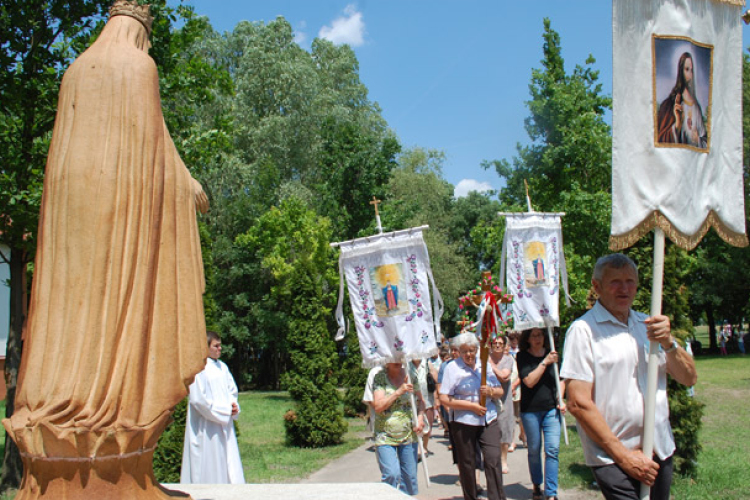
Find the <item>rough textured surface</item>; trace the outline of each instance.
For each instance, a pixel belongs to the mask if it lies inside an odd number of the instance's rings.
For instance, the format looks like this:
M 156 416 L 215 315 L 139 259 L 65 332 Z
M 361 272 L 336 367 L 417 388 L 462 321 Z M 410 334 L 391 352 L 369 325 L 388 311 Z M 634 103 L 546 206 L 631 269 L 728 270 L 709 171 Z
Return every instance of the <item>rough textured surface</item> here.
M 162 117 L 156 66 L 147 53 L 148 37 L 145 27 L 133 17 L 118 15 L 110 19 L 97 41 L 68 68 L 62 82 L 56 120 L 46 168 L 35 269 L 15 413 L 2 423 L 19 446 L 24 464 L 24 477 L 17 499 L 167 498 L 156 484 L 152 471 L 152 452 L 170 417 L 171 410 L 187 393 L 187 386 L 205 364 L 206 350 L 202 297 L 204 285 L 199 236 L 195 213 L 197 204 L 204 208 L 205 196 L 180 159 Z

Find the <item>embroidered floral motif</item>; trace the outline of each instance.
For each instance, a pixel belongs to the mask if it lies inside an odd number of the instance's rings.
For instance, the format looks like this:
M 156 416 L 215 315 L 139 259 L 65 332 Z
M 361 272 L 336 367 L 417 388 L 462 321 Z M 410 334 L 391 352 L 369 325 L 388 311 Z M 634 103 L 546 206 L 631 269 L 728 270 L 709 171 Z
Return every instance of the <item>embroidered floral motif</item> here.
M 405 321 L 411 321 L 416 317 L 422 317 L 424 313 L 422 301 L 419 286 L 420 282 L 417 276 L 418 269 L 417 268 L 417 258 L 415 254 L 413 254 L 406 259 L 409 264 L 409 269 L 411 273 L 411 277 L 409 282 L 413 296 L 414 297 L 409 299 L 409 303 L 413 306 L 414 309 L 410 315 L 406 316 Z
M 426 344 L 429 340 L 429 336 L 427 332 L 423 330 L 421 333 L 421 340 L 422 344 Z
M 366 269 L 361 266 L 355 266 L 354 268 L 357 279 L 358 294 L 360 298 L 362 310 L 362 317 L 365 323 L 364 324 L 367 329 L 371 328 L 371 326 L 375 326 L 381 328 L 385 325 L 383 322 L 378 320 L 374 306 L 370 306 L 370 292 L 365 288 L 364 284 L 365 282 L 364 277 Z
M 395 347 L 396 351 L 401 352 L 403 351 L 404 343 L 402 340 L 400 340 L 398 336 L 395 336 L 394 349 Z
M 549 292 L 550 295 L 556 295 L 559 289 L 559 274 L 558 255 L 557 238 L 553 237 L 551 240 L 552 250 L 552 260 L 553 266 L 552 270 L 551 275 L 553 282 Z
M 369 345 L 369 351 L 371 355 L 376 353 L 378 350 L 378 346 L 376 342 L 372 341 L 371 341 Z

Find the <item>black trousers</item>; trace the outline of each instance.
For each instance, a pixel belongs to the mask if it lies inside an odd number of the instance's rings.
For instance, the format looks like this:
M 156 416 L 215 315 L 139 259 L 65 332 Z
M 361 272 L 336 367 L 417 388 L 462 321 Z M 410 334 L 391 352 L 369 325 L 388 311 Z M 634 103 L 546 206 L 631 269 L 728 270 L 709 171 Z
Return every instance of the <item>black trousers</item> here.
M 640 500 L 641 483 L 627 475 L 617 464 L 596 467 L 592 467 L 595 478 L 606 500 Z M 650 500 L 670 500 L 670 490 L 673 472 L 673 457 L 671 456 L 663 461 L 655 457 L 654 459 L 660 466 L 656 481 L 651 488 Z
M 478 500 L 475 475 L 476 463 L 476 442 L 480 446 L 484 460 L 488 500 L 505 500 L 502 472 L 500 466 L 500 431 L 496 420 L 485 426 L 476 426 L 468 425 L 457 422 L 451 422 L 450 432 L 454 442 L 464 500 Z

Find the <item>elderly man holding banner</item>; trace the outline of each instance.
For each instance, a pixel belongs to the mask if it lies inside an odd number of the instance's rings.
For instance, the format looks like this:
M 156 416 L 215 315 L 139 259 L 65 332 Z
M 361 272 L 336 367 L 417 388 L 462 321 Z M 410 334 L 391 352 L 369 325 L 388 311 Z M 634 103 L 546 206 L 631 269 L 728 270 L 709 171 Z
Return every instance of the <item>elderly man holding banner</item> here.
M 666 389 L 667 373 L 680 383 L 689 386 L 696 384 L 697 374 L 693 359 L 677 342 L 671 334 L 669 318 L 661 315 L 650 317 L 631 309 L 638 285 L 638 271 L 634 261 L 622 254 L 613 254 L 598 259 L 591 282 L 599 298 L 592 309 L 572 324 L 566 336 L 561 377 L 567 380 L 568 408 L 576 418 L 587 464 L 591 468 L 606 499 L 639 499 L 639 481 L 651 486 L 651 499 L 669 499 L 675 445 L 670 425 Z M 650 341 L 660 343 L 658 388 L 656 398 L 654 457 L 647 457 L 641 452 L 647 375 L 647 356 Z

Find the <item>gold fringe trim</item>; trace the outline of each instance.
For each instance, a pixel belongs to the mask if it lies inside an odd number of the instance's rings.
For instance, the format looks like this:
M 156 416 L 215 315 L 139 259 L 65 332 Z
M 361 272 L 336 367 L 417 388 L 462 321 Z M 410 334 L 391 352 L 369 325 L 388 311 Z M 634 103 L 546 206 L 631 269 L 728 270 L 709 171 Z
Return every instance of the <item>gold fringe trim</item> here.
M 696 247 L 711 227 L 713 227 L 722 240 L 735 247 L 746 247 L 749 243 L 747 235 L 743 233 L 738 233 L 728 228 L 720 219 L 713 210 L 711 210 L 697 233 L 693 235 L 686 235 L 675 228 L 666 216 L 659 211 L 654 211 L 633 229 L 623 234 L 610 236 L 609 243 L 610 249 L 614 251 L 620 250 L 630 247 L 646 234 L 656 227 L 661 228 L 672 242 L 679 247 L 686 250 L 691 250 Z
M 745 4 L 745 0 L 713 0 L 719 3 L 724 3 L 737 6 L 744 7 Z

